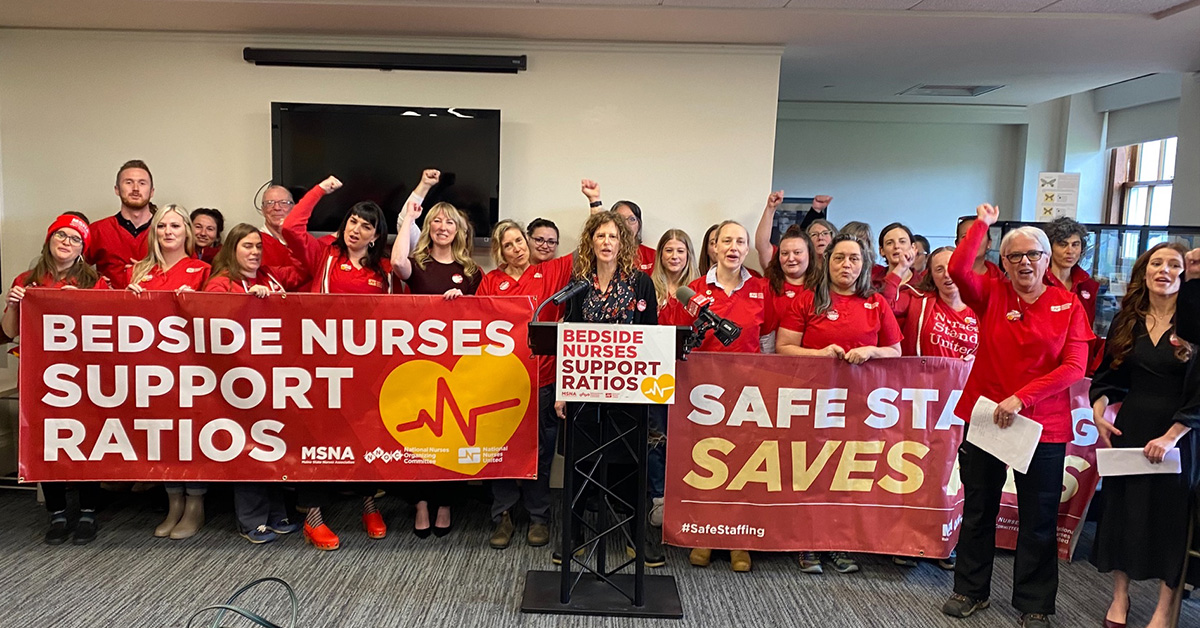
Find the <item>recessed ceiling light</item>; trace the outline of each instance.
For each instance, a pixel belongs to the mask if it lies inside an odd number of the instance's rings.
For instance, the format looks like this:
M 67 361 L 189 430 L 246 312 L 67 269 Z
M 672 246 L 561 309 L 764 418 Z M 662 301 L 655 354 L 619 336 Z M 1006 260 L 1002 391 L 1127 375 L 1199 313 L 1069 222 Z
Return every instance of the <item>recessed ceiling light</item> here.
M 946 85 L 918 84 L 899 93 L 898 95 L 952 97 L 976 97 L 1000 89 L 1004 85 Z

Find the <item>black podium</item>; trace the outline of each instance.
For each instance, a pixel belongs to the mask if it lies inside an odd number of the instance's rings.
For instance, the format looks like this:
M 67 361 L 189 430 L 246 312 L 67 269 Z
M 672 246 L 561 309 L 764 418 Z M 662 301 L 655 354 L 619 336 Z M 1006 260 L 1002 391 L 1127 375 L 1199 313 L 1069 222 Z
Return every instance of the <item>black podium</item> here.
M 647 525 L 647 458 L 648 406 L 632 404 L 570 403 L 565 423 L 565 462 L 561 508 L 562 530 L 560 538 L 561 568 L 556 571 L 532 570 L 527 572 L 521 612 L 682 619 L 683 613 L 675 579 L 671 576 L 645 575 L 644 543 Z M 534 355 L 555 355 L 557 351 L 557 323 L 529 323 L 529 343 Z M 682 356 L 691 328 L 677 327 L 677 358 Z M 626 554 L 631 547 L 633 556 L 610 566 L 610 548 Z M 615 487 L 627 485 L 634 482 L 633 496 Z M 632 565 L 633 573 L 619 573 Z M 589 511 L 594 511 L 594 521 L 588 521 Z M 612 460 L 624 462 L 614 466 Z

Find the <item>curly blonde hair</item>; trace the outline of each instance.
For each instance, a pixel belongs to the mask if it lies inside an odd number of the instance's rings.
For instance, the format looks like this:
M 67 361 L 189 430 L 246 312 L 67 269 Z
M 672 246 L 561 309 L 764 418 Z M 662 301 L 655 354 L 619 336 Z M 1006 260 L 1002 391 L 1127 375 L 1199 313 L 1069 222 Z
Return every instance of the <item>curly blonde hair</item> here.
M 456 225 L 456 230 L 454 238 L 450 246 L 454 260 L 463 267 L 463 273 L 468 277 L 474 276 L 479 270 L 478 265 L 473 261 L 471 248 L 470 227 L 464 215 L 450 203 L 440 202 L 432 207 L 426 215 L 416 248 L 410 257 L 423 271 L 428 262 L 432 259 L 431 250 L 433 245 L 430 232 L 433 218 L 439 215 L 443 215 L 451 219 Z
M 592 241 L 594 235 L 599 228 L 608 223 L 614 223 L 618 231 L 620 244 L 616 259 L 619 270 L 628 278 L 638 269 L 637 246 L 636 236 L 629 229 L 620 215 L 612 211 L 605 211 L 591 214 L 584 226 L 579 239 L 579 245 L 575 256 L 572 273 L 573 279 L 591 280 L 592 276 L 596 271 L 596 259 Z

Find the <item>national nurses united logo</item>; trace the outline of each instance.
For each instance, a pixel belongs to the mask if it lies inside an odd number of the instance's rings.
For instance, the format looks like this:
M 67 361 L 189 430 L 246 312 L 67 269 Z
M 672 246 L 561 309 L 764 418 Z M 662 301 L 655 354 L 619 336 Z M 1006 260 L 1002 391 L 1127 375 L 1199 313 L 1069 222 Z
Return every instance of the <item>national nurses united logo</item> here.
M 382 420 L 391 435 L 405 450 L 406 462 L 434 465 L 443 469 L 467 475 L 476 475 L 491 462 L 503 457 L 504 449 L 522 422 L 530 401 L 530 379 L 524 363 L 515 353 L 497 356 L 484 352 L 480 355 L 461 356 L 451 369 L 430 360 L 415 359 L 398 366 L 387 376 L 380 390 L 379 407 Z

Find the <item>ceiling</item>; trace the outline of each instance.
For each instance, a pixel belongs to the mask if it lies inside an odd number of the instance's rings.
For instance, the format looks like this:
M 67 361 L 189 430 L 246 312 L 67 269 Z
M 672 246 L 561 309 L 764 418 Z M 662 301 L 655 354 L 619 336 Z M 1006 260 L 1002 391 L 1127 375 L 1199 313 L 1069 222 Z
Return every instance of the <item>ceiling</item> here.
M 465 0 L 452 2 L 387 0 L 0 0 L 0 27 L 284 33 L 293 34 L 504 38 L 521 40 L 630 41 L 784 45 L 779 99 L 851 102 L 943 102 L 1020 105 L 1035 103 L 1152 73 L 1200 71 L 1200 0 L 807 0 Z M 1000 89 L 972 99 L 897 95 L 917 84 L 1005 85 Z

